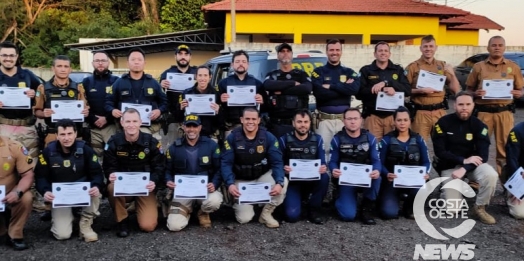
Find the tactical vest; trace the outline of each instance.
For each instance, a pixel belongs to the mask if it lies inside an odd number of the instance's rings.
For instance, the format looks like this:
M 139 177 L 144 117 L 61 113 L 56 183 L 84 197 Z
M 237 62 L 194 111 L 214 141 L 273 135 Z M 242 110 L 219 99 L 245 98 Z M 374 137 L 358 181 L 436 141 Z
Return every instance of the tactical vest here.
M 143 146 L 139 146 L 139 143 L 129 144 L 125 139 L 125 135 L 122 133 L 114 136 L 114 141 L 116 148 L 116 153 L 119 169 L 119 171 L 130 172 L 150 172 L 151 170 L 150 164 L 151 160 L 151 151 L 152 135 L 147 133 L 141 133 L 143 142 Z
M 395 134 L 391 135 L 390 143 L 388 149 L 386 157 L 386 168 L 393 171 L 394 165 L 408 165 L 417 166 L 421 164 L 421 155 L 419 147 L 417 143 L 416 133 L 410 132 L 410 137 L 408 146 L 408 150 L 406 151 L 404 146 L 401 146 L 399 141 Z
M 212 179 L 213 169 L 213 164 L 212 159 L 214 151 L 212 149 L 210 139 L 206 137 L 201 137 L 196 146 L 198 146 L 198 155 L 197 153 L 198 165 L 197 163 L 198 168 L 197 173 L 191 173 L 190 168 L 189 170 L 190 165 L 188 161 L 188 155 L 186 152 L 185 146 L 182 138 L 177 139 L 174 145 L 175 149 L 175 153 L 171 155 L 173 158 L 173 174 L 200 175 L 208 175 L 208 180 L 210 183 Z
M 78 100 L 78 94 L 79 96 L 78 87 L 78 83 L 70 81 L 70 84 L 65 88 L 59 88 L 53 85 L 49 81 L 44 84 L 45 96 L 46 100 L 44 104 L 44 108 L 51 108 L 51 101 L 70 100 Z M 55 123 L 51 122 L 51 117 L 46 117 L 45 122 L 47 125 L 52 127 L 55 126 Z
M 271 94 L 269 98 L 268 111 L 271 113 L 276 113 L 284 111 L 295 111 L 299 109 L 304 109 L 308 108 L 309 104 L 309 95 L 299 95 L 279 94 L 269 93 Z M 270 76 L 272 80 L 293 80 L 299 83 L 302 79 L 302 73 L 299 69 L 294 69 L 288 73 L 283 74 L 278 70 L 273 71 Z M 279 115 L 274 115 L 277 117 Z
M 317 138 L 315 134 L 311 132 L 308 133 L 308 139 L 306 143 L 300 144 L 297 138 L 295 137 L 293 132 L 286 134 L 286 156 L 290 159 L 317 159 L 317 151 L 318 143 Z
M 233 171 L 237 179 L 242 180 L 254 180 L 258 178 L 268 171 L 270 170 L 266 156 L 268 147 L 267 144 L 267 136 L 265 128 L 259 127 L 256 138 L 251 142 L 246 142 L 246 138 L 244 137 L 242 128 L 238 127 L 233 130 L 232 133 L 235 140 L 235 149 L 234 147 L 235 155 L 234 166 Z
M 235 124 L 240 123 L 240 117 L 242 116 L 242 112 L 245 107 L 246 106 L 237 106 L 233 107 L 227 106 L 226 109 L 225 118 L 226 116 L 226 122 Z M 242 83 L 242 85 L 249 85 L 256 86 L 256 80 L 253 76 L 249 75 L 246 75 L 246 83 Z M 234 76 L 230 76 L 226 78 L 227 87 L 227 86 L 238 85 L 240 85 L 234 81 L 233 77 L 236 77 Z
M 57 146 L 60 146 L 57 141 L 54 141 L 49 143 L 47 147 L 49 150 L 49 160 L 48 165 L 50 166 L 51 176 L 51 182 L 79 182 L 88 180 L 86 176 L 84 167 L 85 163 L 84 152 L 85 141 L 76 141 L 76 151 L 71 153 L 71 155 L 65 158 L 58 150 Z
M 2 114 L 3 117 L 10 119 L 24 119 L 33 116 L 33 113 L 31 109 L 10 109 L 6 110 L 2 110 L 1 114 Z M 25 70 L 27 69 L 23 69 L 19 67 L 18 68 L 18 73 L 17 73 L 19 80 L 18 86 L 5 86 L 8 87 L 24 87 L 31 88 L 31 77 L 30 73 Z M 7 76 L 1 75 L 0 78 L 0 86 L 2 86 L 3 79 Z M 25 86 L 21 86 L 20 82 L 21 83 L 25 83 Z
M 158 89 L 151 87 L 157 85 L 153 82 L 156 81 L 149 75 L 145 75 L 140 93 L 133 93 L 131 81 L 129 76 L 125 76 L 121 78 L 121 82 L 119 81 L 118 87 L 119 94 L 114 93 L 114 95 L 119 95 L 120 97 L 118 105 L 120 109 L 122 103 L 131 103 L 138 104 L 151 105 L 155 109 L 159 107 L 159 105 L 156 100 L 156 98 L 159 94 L 157 93 Z
M 111 85 L 119 78 L 108 73 L 109 74 L 102 77 L 109 77 L 101 79 L 106 85 L 103 91 L 103 95 L 98 92 L 101 91 L 97 89 L 97 82 L 94 75 L 87 77 L 84 81 L 85 83 L 84 88 L 86 92 L 86 97 L 92 109 L 97 110 L 104 113 L 105 98 L 110 91 L 106 88 L 111 88 Z M 91 92 L 92 89 L 96 89 L 96 92 Z M 97 108 L 97 106 L 101 106 L 101 108 Z M 106 113 L 102 114 L 103 115 Z M 96 114 L 99 115 L 101 114 Z
M 361 129 L 361 134 L 358 141 L 354 144 L 350 139 L 345 133 L 345 129 L 336 134 L 339 138 L 340 143 L 339 148 L 339 162 L 349 163 L 366 164 L 370 164 L 370 149 L 374 149 L 370 147 L 370 142 L 367 134 L 367 130 Z

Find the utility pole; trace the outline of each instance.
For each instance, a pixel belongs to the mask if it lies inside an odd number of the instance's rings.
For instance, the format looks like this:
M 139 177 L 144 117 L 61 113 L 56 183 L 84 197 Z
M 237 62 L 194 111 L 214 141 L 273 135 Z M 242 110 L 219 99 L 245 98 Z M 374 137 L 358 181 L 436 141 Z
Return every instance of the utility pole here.
M 235 4 L 236 0 L 230 0 L 231 4 L 231 43 L 235 43 L 236 41 L 236 17 Z

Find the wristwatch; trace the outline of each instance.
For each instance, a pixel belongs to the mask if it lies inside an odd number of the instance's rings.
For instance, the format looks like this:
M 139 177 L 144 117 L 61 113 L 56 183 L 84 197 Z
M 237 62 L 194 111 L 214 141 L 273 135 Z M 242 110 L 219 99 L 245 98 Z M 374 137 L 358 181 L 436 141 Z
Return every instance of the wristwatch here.
M 22 195 L 23 197 L 23 192 L 17 189 L 15 192 L 17 193 L 18 199 L 21 199 Z
M 383 81 L 385 85 L 384 87 L 387 87 L 388 85 L 388 81 L 386 80 Z
M 283 189 L 284 186 L 284 182 L 276 182 L 276 184 L 280 185 Z

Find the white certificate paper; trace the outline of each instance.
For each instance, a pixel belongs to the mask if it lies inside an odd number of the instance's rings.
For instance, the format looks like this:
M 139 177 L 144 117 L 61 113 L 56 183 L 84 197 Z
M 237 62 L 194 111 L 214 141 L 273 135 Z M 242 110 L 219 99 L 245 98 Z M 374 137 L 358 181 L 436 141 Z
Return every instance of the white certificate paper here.
M 229 95 L 228 102 L 228 106 L 256 106 L 256 98 L 255 100 L 256 92 L 256 86 L 252 85 L 246 85 L 242 86 L 227 86 L 227 94 Z
M 6 194 L 6 186 L 4 185 L 0 185 L 0 212 L 4 212 L 5 210 L 5 202 L 4 204 L 1 200 L 5 198 Z
M 486 91 L 486 94 L 481 98 L 486 99 L 513 99 L 513 94 L 512 96 L 511 92 L 513 89 L 513 80 L 483 80 L 482 85 L 482 89 Z
M 74 182 L 72 183 L 52 183 L 52 192 L 55 197 L 52 203 L 52 208 L 77 207 L 86 207 L 91 205 L 91 198 L 89 194 L 90 184 L 89 182 Z
M 238 183 L 238 189 L 241 194 L 239 198 L 239 204 L 250 204 L 271 203 L 271 197 L 269 194 L 271 190 L 271 183 Z
M 78 101 L 65 100 L 61 101 L 51 101 L 51 108 L 54 112 L 51 117 L 51 122 L 56 122 L 62 119 L 70 119 L 75 122 L 84 122 L 84 115 L 81 113 L 84 109 L 84 101 Z
M 211 108 L 211 104 L 216 102 L 215 101 L 215 95 L 213 94 L 186 94 L 184 99 L 188 101 L 188 107 L 186 107 L 186 114 L 207 115 L 215 115 L 215 111 Z
M 30 88 L 7 87 L 0 87 L 0 100 L 3 104 L 2 109 L 31 109 L 31 98 L 27 97 L 26 93 Z
M 340 169 L 342 173 L 339 179 L 339 185 L 353 186 L 362 187 L 371 187 L 371 179 L 370 174 L 372 171 L 372 165 L 359 164 L 349 163 L 340 163 Z
M 320 180 L 320 176 L 319 169 L 321 165 L 320 159 L 311 160 L 305 159 L 290 159 L 289 165 L 292 170 L 289 174 L 289 181 L 303 181 L 316 180 Z
M 397 176 L 393 182 L 393 187 L 400 188 L 424 188 L 426 183 L 424 177 L 426 173 L 426 167 L 422 166 L 414 166 L 394 165 L 394 172 Z
M 150 173 L 146 172 L 115 172 L 116 178 L 114 185 L 114 196 L 148 196 L 149 192 L 146 187 L 150 180 Z
M 507 181 L 504 185 L 505 188 L 514 196 L 520 200 L 524 199 L 524 179 L 522 176 L 522 172 L 524 172 L 524 170 L 521 166 Z
M 171 73 L 167 73 L 166 76 L 166 80 L 168 80 L 170 84 L 169 90 L 181 92 L 185 90 L 194 86 L 195 82 L 194 76 L 193 74 Z
M 175 175 L 174 178 L 175 184 L 176 186 L 174 190 L 174 198 L 179 199 L 207 199 L 208 195 L 207 185 L 208 183 L 208 177 L 203 175 Z
M 383 92 L 379 92 L 377 95 L 376 106 L 376 110 L 381 111 L 395 111 L 398 107 L 403 106 L 404 106 L 404 92 L 397 92 L 393 95 L 391 96 Z
M 446 80 L 446 76 L 444 75 L 439 74 L 423 70 L 420 70 L 417 81 L 417 88 L 428 88 L 426 87 L 432 88 L 438 91 L 443 91 Z
M 142 124 L 141 126 L 149 126 L 151 125 L 151 121 L 149 117 L 149 116 L 152 111 L 152 106 L 150 105 L 137 104 L 129 103 L 122 103 L 121 108 L 121 112 L 123 113 L 126 109 L 131 108 L 132 108 L 136 109 L 139 113 L 141 118 Z

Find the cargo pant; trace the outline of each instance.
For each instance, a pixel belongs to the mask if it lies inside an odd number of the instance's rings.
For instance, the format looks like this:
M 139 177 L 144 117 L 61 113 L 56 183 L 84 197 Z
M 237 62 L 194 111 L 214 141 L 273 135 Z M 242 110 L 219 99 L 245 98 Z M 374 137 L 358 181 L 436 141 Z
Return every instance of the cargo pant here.
M 381 140 L 383 136 L 390 132 L 394 130 L 394 124 L 393 115 L 382 118 L 378 116 L 372 114 L 367 117 L 366 118 L 364 122 L 364 128 L 368 130 L 376 137 L 377 141 L 377 144 Z
M 0 212 L 0 236 L 5 234 L 6 230 L 7 224 L 9 224 L 8 233 L 9 237 L 13 239 L 21 239 L 24 237 L 23 234 L 24 227 L 31 213 L 32 209 L 32 199 L 33 197 L 31 192 L 27 190 L 23 195 L 19 202 L 12 204 L 6 204 L 6 208 L 10 209 L 11 214 L 9 220 L 6 220 L 6 212 Z M 11 192 L 7 192 L 6 195 L 9 193 Z
M 431 111 L 425 110 L 417 110 L 417 111 L 412 124 L 412 130 L 417 133 L 421 135 L 426 141 L 430 140 L 431 134 L 433 128 L 436 123 L 441 117 L 446 115 L 446 111 L 443 109 L 440 109 Z
M 71 206 L 64 208 L 54 208 L 51 210 L 52 220 L 52 224 L 51 231 L 54 237 L 58 240 L 65 240 L 70 238 L 73 230 L 73 225 L 74 217 Z M 93 219 L 100 215 L 98 211 L 100 203 L 100 197 L 91 197 L 91 205 L 87 207 L 83 207 L 81 215 Z
M 128 217 L 128 212 L 126 208 L 126 203 L 130 202 L 135 200 L 135 203 L 137 219 L 140 229 L 146 232 L 150 232 L 154 231 L 157 225 L 158 220 L 157 199 L 155 192 L 150 192 L 148 196 L 134 197 L 114 197 L 114 184 L 112 183 L 107 186 L 108 194 L 108 199 L 113 209 L 116 221 L 120 222 Z
M 161 129 L 161 124 L 157 123 L 152 123 L 151 126 L 146 126 L 140 127 L 140 131 L 143 131 L 141 132 L 152 134 L 154 138 L 158 140 L 160 142 L 162 141 L 162 137 L 160 133 Z
M 403 209 L 405 212 L 412 213 L 414 199 L 420 188 L 397 188 L 393 187 L 393 183 L 386 179 L 383 179 L 381 186 L 379 197 L 380 215 L 385 219 L 394 219 L 398 218 L 400 206 L 399 201 L 400 201 L 399 196 L 402 194 L 407 194 L 407 197 L 404 201 Z
M 105 145 L 111 136 L 115 134 L 117 129 L 116 125 L 108 123 L 105 127 L 101 129 L 97 128 L 92 128 L 91 131 L 91 146 L 100 159 L 103 157 L 104 149 Z
M 370 201 L 376 201 L 378 196 L 381 184 L 381 177 L 371 180 L 371 187 L 367 188 L 364 188 L 352 186 L 339 185 L 338 188 L 339 193 L 338 197 L 335 202 L 335 206 L 338 213 L 340 217 L 343 221 L 354 221 L 357 215 L 358 203 L 358 192 L 362 191 L 364 199 Z
M 222 194 L 218 191 L 215 190 L 213 193 L 208 193 L 208 198 L 204 200 L 200 199 L 177 199 L 173 198 L 169 214 L 167 220 L 167 226 L 170 231 L 179 231 L 187 226 L 193 209 L 193 205 L 195 202 L 200 205 L 202 212 L 206 213 L 210 213 L 214 212 L 219 209 L 222 203 L 223 199 Z
M 315 132 L 321 136 L 324 142 L 324 147 L 326 154 L 326 162 L 329 162 L 330 158 L 330 152 L 329 154 L 331 141 L 335 135 L 337 133 L 343 129 L 344 127 L 342 120 L 338 119 L 325 119 L 323 120 L 321 119 Z
M 510 191 L 506 191 L 506 195 L 507 197 L 506 201 L 508 206 L 510 215 L 516 219 L 524 219 L 524 203 L 522 200 L 514 202 L 511 199 L 511 193 L 508 192 Z
M 286 196 L 283 204 L 286 218 L 288 222 L 296 222 L 300 219 L 302 210 L 302 202 L 309 197 L 308 206 L 311 210 L 313 208 L 317 209 L 321 208 L 322 203 L 325 196 L 328 190 L 329 180 L 329 175 L 326 173 L 320 175 L 320 180 L 308 181 L 290 181 L 286 192 Z
M 495 134 L 496 154 L 497 171 L 499 175 L 502 173 L 502 168 L 505 164 L 506 156 L 505 149 L 505 145 L 508 137 L 511 130 L 514 126 L 514 119 L 513 115 L 511 111 L 504 111 L 496 113 L 483 112 L 479 112 L 478 117 L 483 123 L 487 125 L 488 129 L 488 134 L 490 138 L 493 133 Z
M 17 126 L 2 124 L 0 124 L 0 136 L 5 136 L 17 141 L 21 143 L 28 151 L 30 156 L 34 158 L 38 157 L 39 152 L 38 143 L 38 136 L 36 130 L 34 126 Z

